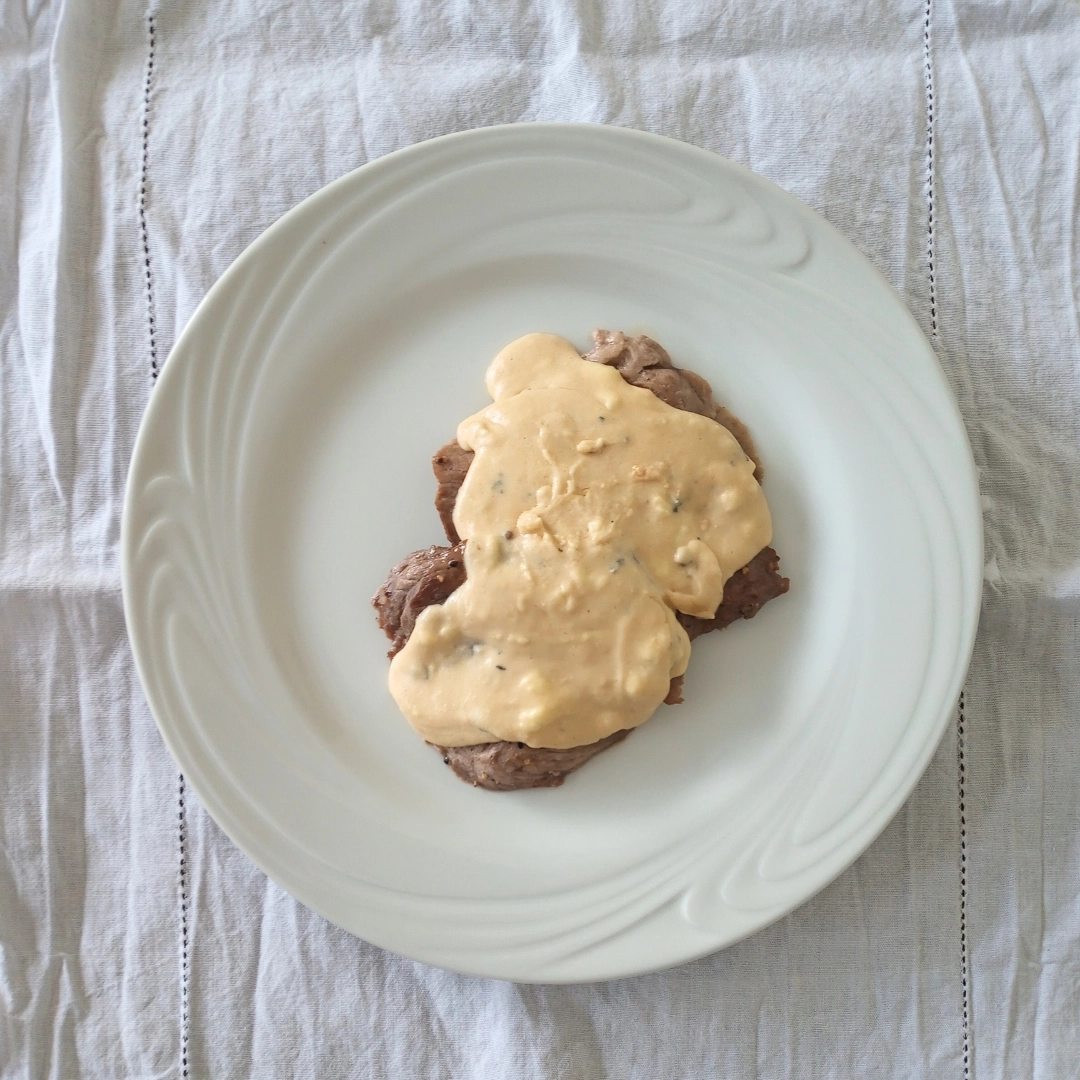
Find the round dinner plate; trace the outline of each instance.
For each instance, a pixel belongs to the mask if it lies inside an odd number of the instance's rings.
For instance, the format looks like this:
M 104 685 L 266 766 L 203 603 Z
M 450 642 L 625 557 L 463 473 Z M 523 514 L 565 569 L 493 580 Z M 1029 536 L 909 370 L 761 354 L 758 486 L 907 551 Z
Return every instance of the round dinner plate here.
M 125 612 L 139 671 L 154 715 L 187 780 L 224 831 L 276 882 L 331 921 L 380 946 L 452 970 L 540 983 L 610 978 L 662 968 L 721 948 L 791 911 L 847 868 L 894 816 L 930 760 L 954 706 L 973 642 L 981 593 L 981 522 L 975 472 L 961 419 L 933 352 L 903 303 L 867 261 L 821 217 L 763 178 L 704 150 L 638 131 L 587 125 L 533 124 L 475 130 L 422 143 L 364 166 L 308 198 L 253 242 L 210 291 L 174 347 L 149 404 L 135 448 L 124 505 L 122 560 Z M 681 707 L 662 707 L 648 723 L 555 788 L 496 794 L 464 785 L 408 726 L 387 692 L 386 643 L 368 602 L 392 565 L 413 549 L 442 542 L 429 459 L 464 417 L 486 405 L 483 371 L 502 345 L 532 330 L 559 333 L 585 349 L 594 326 L 649 334 L 713 384 L 716 397 L 750 426 L 763 459 L 778 551 L 792 590 L 755 617 L 695 643 Z

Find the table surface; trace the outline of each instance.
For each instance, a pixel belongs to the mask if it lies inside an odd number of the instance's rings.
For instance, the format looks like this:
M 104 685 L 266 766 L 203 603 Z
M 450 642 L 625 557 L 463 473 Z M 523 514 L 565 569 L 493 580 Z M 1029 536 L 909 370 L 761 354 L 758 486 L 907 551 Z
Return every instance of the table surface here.
M 894 1077 L 1067 1078 L 1080 1072 L 1080 279 L 1080 7 L 1071 4 L 740 0 L 623 0 L 602 6 L 583 0 L 374 0 L 366 4 L 272 0 L 142 6 L 121 0 L 73 0 L 0 8 L 0 965 L 0 1077 L 222 1077 L 507 1078 Z M 123 485 L 136 429 L 156 374 L 201 295 L 254 237 L 303 197 L 365 161 L 445 131 L 520 120 L 587 120 L 644 128 L 715 150 L 764 174 L 820 211 L 861 249 L 899 291 L 934 346 L 960 403 L 981 475 L 986 531 L 985 599 L 975 656 L 955 719 L 922 782 L 883 836 L 832 886 L 780 923 L 715 956 L 663 973 L 602 985 L 535 987 L 461 977 L 389 955 L 327 924 L 273 885 L 230 844 L 186 789 L 148 714 L 124 632 L 117 553 Z

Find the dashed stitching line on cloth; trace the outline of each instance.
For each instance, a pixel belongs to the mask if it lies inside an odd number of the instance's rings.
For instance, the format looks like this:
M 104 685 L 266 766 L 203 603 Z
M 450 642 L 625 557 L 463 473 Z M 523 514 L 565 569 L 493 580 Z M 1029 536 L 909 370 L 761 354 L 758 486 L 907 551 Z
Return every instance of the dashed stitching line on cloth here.
M 138 210 L 145 279 L 151 378 L 155 382 L 159 372 L 153 282 L 146 209 L 147 199 L 149 152 L 149 128 L 154 68 L 156 37 L 154 16 L 152 12 L 146 16 L 148 48 L 143 97 L 141 159 Z M 180 1043 L 181 1077 L 185 1080 L 189 1079 L 189 951 L 190 939 L 188 913 L 186 785 L 181 772 L 178 776 L 178 816 L 177 820 L 179 857 L 178 863 L 181 925 L 181 998 Z
M 138 207 L 144 267 L 150 350 L 151 376 L 155 381 L 159 372 L 157 352 L 153 283 L 146 212 L 149 150 L 149 128 L 155 48 L 155 26 L 153 13 L 147 15 L 148 50 L 143 99 L 141 168 Z
M 961 959 L 963 1045 L 963 1080 L 970 1079 L 970 1036 L 968 950 L 966 927 L 967 893 L 967 862 L 965 788 L 966 783 L 965 738 L 965 696 L 961 691 L 957 716 L 957 736 L 960 848 L 959 876 L 960 880 L 960 937 Z
M 189 1075 L 188 1053 L 189 1041 L 189 936 L 187 870 L 186 862 L 187 836 L 185 781 L 182 773 L 179 774 L 178 795 L 179 874 L 181 913 L 181 1040 L 181 1075 L 186 1080 Z
M 932 0 L 926 0 L 923 38 L 924 42 L 925 84 L 927 129 L 926 148 L 926 184 L 928 215 L 927 242 L 928 286 L 931 334 L 936 339 L 938 333 L 934 257 L 934 87 L 931 57 L 931 18 Z
M 967 845 L 965 791 L 966 784 L 965 733 L 965 697 L 961 691 L 957 714 L 957 754 L 960 843 L 959 860 L 961 1001 L 963 1064 L 963 1079 L 971 1080 L 970 999 L 968 949 L 966 920 L 967 910 Z M 935 177 L 934 142 L 934 84 L 931 45 L 932 0 L 925 0 L 923 36 L 927 134 L 926 140 L 927 254 L 928 291 L 931 337 L 936 342 L 938 338 L 935 263 L 934 181 Z
M 970 1003 L 967 928 L 967 842 L 965 797 L 966 779 L 965 738 L 965 696 L 961 691 L 957 713 L 957 754 L 959 821 L 959 856 L 961 1004 L 963 1065 L 963 1080 L 971 1080 Z M 934 87 L 931 42 L 932 0 L 925 0 L 923 34 L 927 133 L 926 146 L 927 248 L 928 293 L 931 337 L 936 343 L 938 337 L 938 326 L 935 270 L 934 169 Z

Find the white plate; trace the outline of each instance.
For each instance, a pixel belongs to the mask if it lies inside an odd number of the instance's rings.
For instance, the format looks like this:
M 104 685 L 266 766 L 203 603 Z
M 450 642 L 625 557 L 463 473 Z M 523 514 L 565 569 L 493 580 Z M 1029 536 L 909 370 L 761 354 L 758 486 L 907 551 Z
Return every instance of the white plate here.
M 210 291 L 172 351 L 141 427 L 127 488 L 122 541 L 125 608 L 137 663 L 154 714 L 187 779 L 221 827 L 271 877 L 312 908 L 361 937 L 406 955 L 463 972 L 534 981 L 572 981 L 638 974 L 705 954 L 759 929 L 807 899 L 849 865 L 893 817 L 929 761 L 953 707 L 973 642 L 981 584 L 981 525 L 974 468 L 958 412 L 930 347 L 897 296 L 852 246 L 812 211 L 762 178 L 714 155 L 661 137 L 610 127 L 542 124 L 483 129 L 426 142 L 369 164 L 310 197 L 258 238 Z M 595 325 L 649 333 L 713 384 L 718 397 L 749 424 L 764 458 L 777 547 L 793 588 L 754 619 L 696 643 L 681 707 L 667 709 L 556 789 L 497 795 L 463 785 L 400 717 L 386 689 L 385 642 L 368 602 L 390 566 L 412 549 L 441 541 L 429 457 L 484 402 L 483 369 L 501 345 L 531 330 L 558 332 L 583 347 Z

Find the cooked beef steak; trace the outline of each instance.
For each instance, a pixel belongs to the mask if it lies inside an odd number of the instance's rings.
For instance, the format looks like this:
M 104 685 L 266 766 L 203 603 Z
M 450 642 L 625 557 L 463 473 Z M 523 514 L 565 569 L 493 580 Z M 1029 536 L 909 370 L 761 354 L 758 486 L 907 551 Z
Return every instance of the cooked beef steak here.
M 462 448 L 455 440 L 437 451 L 432 460 L 433 469 L 438 485 L 435 498 L 435 505 L 450 544 L 457 544 L 460 539 L 453 522 L 453 512 L 459 490 L 464 480 L 473 459 L 473 452 Z
M 750 619 L 770 600 L 788 592 L 790 581 L 779 574 L 779 557 L 773 548 L 767 547 L 725 583 L 723 599 L 713 618 L 705 619 L 679 612 L 676 616 L 691 640 L 714 630 L 722 630 L 739 619 Z M 683 675 L 673 679 L 664 704 L 682 704 L 682 693 Z
M 593 332 L 594 348 L 583 355 L 585 359 L 615 367 L 626 381 L 633 385 L 649 390 L 670 406 L 714 419 L 732 433 L 746 454 L 755 464 L 755 477 L 760 483 L 764 474 L 751 436 L 740 420 L 714 401 L 710 384 L 702 377 L 691 370 L 675 368 L 667 351 L 648 336 L 629 337 L 622 332 L 598 329 Z
M 418 616 L 427 606 L 443 603 L 465 580 L 464 544 L 459 542 L 452 547 L 434 546 L 411 553 L 391 570 L 386 581 L 371 600 L 377 614 L 377 623 L 392 641 L 388 656 L 391 660 L 403 647 L 411 634 Z
M 628 383 L 649 390 L 670 406 L 714 419 L 732 433 L 744 451 L 755 463 L 755 476 L 761 483 L 763 472 L 751 435 L 741 421 L 715 402 L 709 383 L 695 372 L 673 367 L 670 357 L 664 348 L 647 336 L 629 337 L 619 331 L 595 330 L 594 334 L 595 348 L 583 355 L 585 359 L 615 367 Z M 440 448 L 431 460 L 438 485 L 435 504 L 448 539 L 454 545 L 460 540 L 452 518 L 458 492 L 472 462 L 473 454 L 454 441 Z
M 521 743 L 504 741 L 463 747 L 435 747 L 443 754 L 443 759 L 459 777 L 472 785 L 495 791 L 517 790 L 527 788 L 560 786 L 567 775 L 604 750 L 625 738 L 630 731 L 622 729 L 599 741 L 588 745 L 565 749 L 533 748 Z
M 422 609 L 442 602 L 465 581 L 464 546 L 457 533 L 452 517 L 457 495 L 474 456 L 455 441 L 441 448 L 431 460 L 438 485 L 435 504 L 452 547 L 434 546 L 411 554 L 394 567 L 373 600 L 378 622 L 391 641 L 390 658 L 404 646 Z M 729 429 L 756 466 L 755 476 L 761 480 L 762 470 L 746 426 L 713 400 L 710 384 L 694 372 L 673 367 L 669 355 L 658 343 L 645 336 L 630 338 L 620 332 L 594 331 L 595 346 L 584 358 L 614 366 L 626 381 L 649 390 L 673 407 L 707 416 Z M 619 731 L 596 743 L 567 749 L 533 748 L 523 743 L 502 741 L 461 747 L 436 747 L 452 770 L 467 783 L 495 791 L 560 786 L 568 775 L 597 754 L 625 738 L 629 731 Z M 779 574 L 779 556 L 768 546 L 725 584 L 723 600 L 712 620 L 676 613 L 691 640 L 711 631 L 725 628 L 740 618 L 751 619 L 766 602 L 788 591 L 790 581 Z M 683 676 L 673 678 L 665 704 L 681 704 Z
M 725 584 L 723 598 L 712 619 L 701 618 L 679 612 L 676 616 L 686 631 L 691 641 L 708 632 L 723 629 L 739 619 L 750 619 L 770 600 L 787 592 L 790 581 L 779 574 L 779 558 L 774 548 L 766 547 L 740 571 L 736 572 Z

